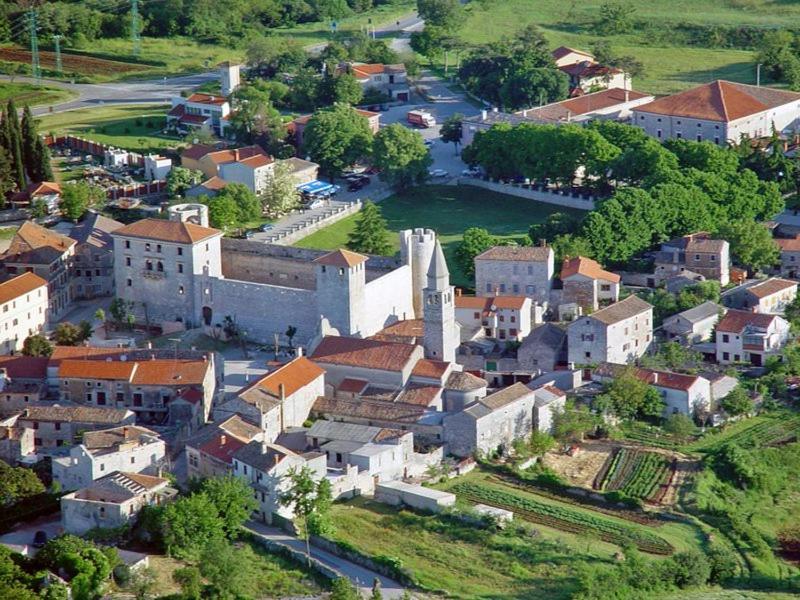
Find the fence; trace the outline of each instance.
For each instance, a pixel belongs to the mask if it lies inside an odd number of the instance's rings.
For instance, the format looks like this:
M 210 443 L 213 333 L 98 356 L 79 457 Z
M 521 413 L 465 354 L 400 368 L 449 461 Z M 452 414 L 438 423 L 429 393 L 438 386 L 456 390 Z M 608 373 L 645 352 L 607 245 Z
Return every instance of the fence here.
M 461 177 L 456 182 L 461 185 L 472 185 L 507 195 L 511 195 L 536 201 L 582 210 L 595 210 L 595 197 L 583 195 L 579 193 L 566 190 L 552 190 L 541 185 L 504 184 L 475 178 Z
M 363 205 L 360 200 L 349 204 L 335 206 L 328 209 L 321 213 L 312 215 L 305 219 L 285 226 L 283 230 L 274 233 L 264 242 L 280 245 L 291 245 L 315 232 L 344 218 L 359 211 Z
M 167 196 L 167 183 L 164 179 L 142 183 L 124 184 L 120 186 L 106 188 L 109 200 L 118 200 L 124 198 L 138 198 Z
M 49 136 L 44 136 L 45 143 L 49 146 L 65 146 L 80 153 L 103 157 L 107 151 L 116 147 L 70 135 L 64 136 Z M 144 168 L 144 156 L 137 153 L 127 151 L 127 166 L 135 168 Z

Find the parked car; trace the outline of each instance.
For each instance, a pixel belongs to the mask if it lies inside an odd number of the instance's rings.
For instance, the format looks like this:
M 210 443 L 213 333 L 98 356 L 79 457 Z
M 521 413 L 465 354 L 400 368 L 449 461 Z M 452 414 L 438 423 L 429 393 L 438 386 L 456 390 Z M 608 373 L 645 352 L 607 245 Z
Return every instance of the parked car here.
M 433 178 L 443 178 L 448 176 L 449 175 L 447 171 L 443 169 L 434 169 L 429 171 L 429 175 Z
M 309 210 L 310 209 L 315 209 L 323 207 L 325 205 L 325 201 L 322 199 L 316 199 L 311 201 L 308 205 Z
M 364 186 L 364 184 L 360 181 L 354 180 L 349 182 L 347 189 L 348 192 L 353 192 L 361 190 Z
M 274 227 L 274 225 L 270 223 L 266 223 L 261 226 L 261 230 L 262 232 L 266 232 L 272 230 Z
M 472 167 L 462 170 L 462 176 L 475 177 L 479 177 L 483 174 L 482 173 L 480 169 L 476 167 Z
M 345 181 L 351 183 L 356 182 L 365 185 L 369 184 L 371 180 L 369 176 L 362 174 L 352 174 L 344 177 Z
M 33 540 L 33 548 L 39 549 L 45 546 L 47 542 L 47 534 L 44 530 L 39 530 L 35 532 Z

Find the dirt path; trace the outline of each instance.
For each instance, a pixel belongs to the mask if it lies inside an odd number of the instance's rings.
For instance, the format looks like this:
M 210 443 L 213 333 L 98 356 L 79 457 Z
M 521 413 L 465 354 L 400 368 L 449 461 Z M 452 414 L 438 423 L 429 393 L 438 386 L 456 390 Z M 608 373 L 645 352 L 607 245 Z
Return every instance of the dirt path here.
M 545 466 L 552 469 L 571 484 L 591 489 L 593 485 L 595 476 L 605 462 L 616 445 L 606 442 L 585 442 L 576 456 L 552 452 L 545 454 L 542 460 Z

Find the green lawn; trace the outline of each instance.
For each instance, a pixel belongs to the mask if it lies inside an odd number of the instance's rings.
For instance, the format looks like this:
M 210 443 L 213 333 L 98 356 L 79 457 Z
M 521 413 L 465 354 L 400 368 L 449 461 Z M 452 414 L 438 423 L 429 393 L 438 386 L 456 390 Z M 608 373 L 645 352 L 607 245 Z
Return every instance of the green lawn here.
M 102 143 L 110 144 L 125 149 L 144 152 L 157 152 L 163 149 L 179 146 L 183 143 L 180 139 L 161 135 L 160 132 L 164 125 L 167 106 L 112 105 L 114 106 L 95 107 L 43 116 L 39 120 L 39 130 L 44 133 L 71 134 Z
M 608 41 L 616 52 L 637 57 L 644 65 L 644 75 L 633 81 L 635 89 L 660 94 L 671 93 L 711 79 L 721 78 L 750 83 L 754 82 L 755 64 L 753 52 L 730 48 L 716 49 L 696 47 L 683 47 L 667 35 L 655 40 L 647 33 L 634 32 L 622 35 L 600 36 L 592 29 L 604 0 L 589 0 L 585 2 L 564 2 L 557 0 L 504 0 L 500 2 L 477 1 L 467 4 L 468 17 L 458 36 L 469 44 L 483 43 L 496 40 L 530 23 L 539 25 L 552 47 L 563 45 L 589 50 L 592 43 L 602 40 Z M 787 27 L 800 20 L 800 3 L 777 0 L 676 0 L 669 2 L 654 2 L 646 0 L 631 0 L 625 3 L 635 20 L 672 24 L 739 26 L 749 25 L 768 28 Z
M 50 105 L 66 101 L 76 96 L 71 92 L 61 88 L 50 86 L 40 85 L 38 86 L 30 83 L 18 82 L 12 83 L 5 81 L 0 83 L 0 102 L 5 102 L 12 97 L 19 108 L 25 105 L 33 106 Z
M 422 186 L 386 199 L 379 204 L 391 232 L 420 227 L 435 229 L 442 243 L 451 273 L 451 283 L 467 287 L 471 285 L 455 260 L 454 255 L 464 230 L 474 226 L 483 227 L 496 235 L 524 242 L 531 224 L 542 222 L 552 212 L 575 212 L 569 209 L 493 192 L 470 186 Z M 299 241 L 296 246 L 309 248 L 332 249 L 345 246 L 359 216 L 354 214 Z M 393 250 L 399 249 L 398 237 L 392 235 Z

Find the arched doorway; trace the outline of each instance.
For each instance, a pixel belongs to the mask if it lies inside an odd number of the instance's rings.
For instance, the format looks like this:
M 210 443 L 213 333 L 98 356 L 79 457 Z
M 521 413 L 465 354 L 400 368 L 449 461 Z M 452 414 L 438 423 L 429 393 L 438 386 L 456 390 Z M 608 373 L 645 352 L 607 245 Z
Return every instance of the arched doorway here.
M 202 317 L 205 325 L 208 326 L 212 325 L 213 312 L 211 307 L 205 306 L 202 309 Z

